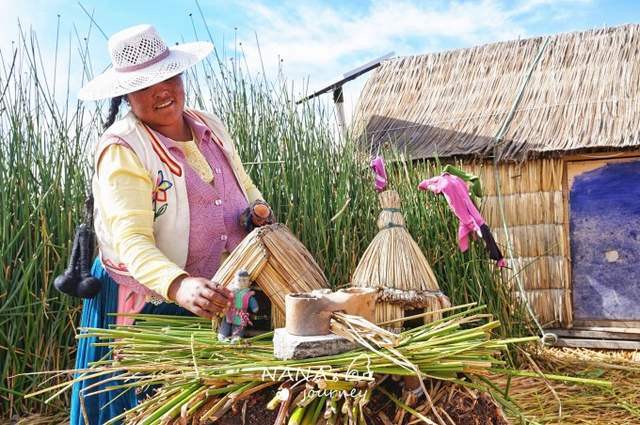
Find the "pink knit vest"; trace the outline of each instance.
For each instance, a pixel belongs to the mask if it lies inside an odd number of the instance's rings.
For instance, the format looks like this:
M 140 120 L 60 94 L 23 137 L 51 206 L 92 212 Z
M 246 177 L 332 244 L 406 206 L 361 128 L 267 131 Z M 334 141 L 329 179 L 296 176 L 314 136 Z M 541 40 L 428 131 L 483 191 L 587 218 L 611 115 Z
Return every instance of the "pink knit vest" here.
M 240 215 L 248 206 L 247 200 L 242 192 L 232 169 L 220 147 L 210 136 L 205 136 L 200 140 L 199 147 L 213 171 L 214 179 L 213 183 L 206 183 L 200 177 L 186 162 L 181 152 L 177 156 L 185 165 L 188 196 L 190 208 L 190 220 L 189 251 L 185 268 L 190 275 L 212 278 L 219 267 L 222 253 L 226 251 L 231 252 L 240 242 L 247 233 L 240 225 L 239 220 Z M 201 123 L 194 123 L 198 127 Z
M 200 176 L 188 163 L 178 143 L 156 132 L 157 137 L 180 164 L 185 173 L 189 210 L 190 228 L 187 261 L 184 269 L 190 276 L 212 278 L 220 265 L 222 254 L 233 250 L 246 235 L 246 231 L 240 225 L 239 220 L 240 214 L 249 206 L 231 167 L 212 133 L 203 123 L 185 115 L 186 120 L 193 131 L 196 143 L 213 171 L 214 180 L 210 183 L 204 182 Z M 148 295 L 154 293 L 131 277 L 115 274 L 111 276 L 119 285 L 118 296 L 118 313 L 138 313 L 143 307 Z M 118 324 L 132 323 L 130 319 L 118 317 Z

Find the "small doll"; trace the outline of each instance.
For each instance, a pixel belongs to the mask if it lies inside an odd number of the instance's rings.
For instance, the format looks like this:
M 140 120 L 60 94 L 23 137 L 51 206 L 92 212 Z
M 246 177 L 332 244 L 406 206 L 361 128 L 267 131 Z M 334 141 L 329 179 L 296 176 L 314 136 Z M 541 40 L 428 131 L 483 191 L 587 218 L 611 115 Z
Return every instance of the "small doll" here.
M 253 292 L 250 288 L 249 274 L 244 270 L 238 271 L 234 280 L 228 288 L 234 294 L 221 321 L 218 331 L 218 340 L 225 341 L 237 342 L 243 337 L 246 326 L 252 324 L 249 317 L 249 311 L 255 314 L 259 309 L 258 304 Z

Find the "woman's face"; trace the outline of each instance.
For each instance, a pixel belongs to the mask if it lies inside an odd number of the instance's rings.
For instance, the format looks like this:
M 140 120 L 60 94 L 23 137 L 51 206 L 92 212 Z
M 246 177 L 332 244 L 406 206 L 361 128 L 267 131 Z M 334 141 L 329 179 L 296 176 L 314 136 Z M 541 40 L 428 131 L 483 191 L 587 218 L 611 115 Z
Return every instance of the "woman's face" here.
M 128 101 L 133 112 L 137 118 L 151 127 L 155 128 L 172 127 L 181 121 L 184 108 L 185 96 L 183 82 L 180 74 L 144 89 L 128 94 Z

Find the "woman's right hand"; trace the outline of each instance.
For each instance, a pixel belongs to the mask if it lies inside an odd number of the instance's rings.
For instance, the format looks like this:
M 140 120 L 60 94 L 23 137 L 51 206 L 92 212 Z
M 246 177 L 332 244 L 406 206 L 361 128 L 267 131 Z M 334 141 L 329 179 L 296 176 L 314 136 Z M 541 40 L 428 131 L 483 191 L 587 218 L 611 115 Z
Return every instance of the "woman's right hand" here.
M 180 276 L 171 283 L 168 294 L 170 300 L 174 301 L 179 305 L 197 315 L 203 317 L 210 319 L 215 315 L 222 313 L 229 304 L 232 295 L 229 290 L 207 279 L 195 277 Z

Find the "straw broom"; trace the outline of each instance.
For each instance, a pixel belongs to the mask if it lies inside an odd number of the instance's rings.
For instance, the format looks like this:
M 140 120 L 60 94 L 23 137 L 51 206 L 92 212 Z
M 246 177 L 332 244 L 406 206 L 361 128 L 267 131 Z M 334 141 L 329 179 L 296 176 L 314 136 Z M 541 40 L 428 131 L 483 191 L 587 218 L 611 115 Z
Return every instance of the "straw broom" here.
M 365 251 L 353 274 L 351 284 L 354 286 L 379 288 L 381 292 L 376 309 L 376 321 L 380 323 L 404 317 L 405 310 L 413 310 L 436 311 L 450 306 L 449 299 L 440 290 L 435 276 L 426 258 L 415 241 L 406 229 L 399 195 L 395 190 L 387 190 L 379 193 L 379 199 L 381 210 L 377 222 L 379 231 Z M 441 318 L 440 312 L 425 316 L 425 321 L 434 320 Z

